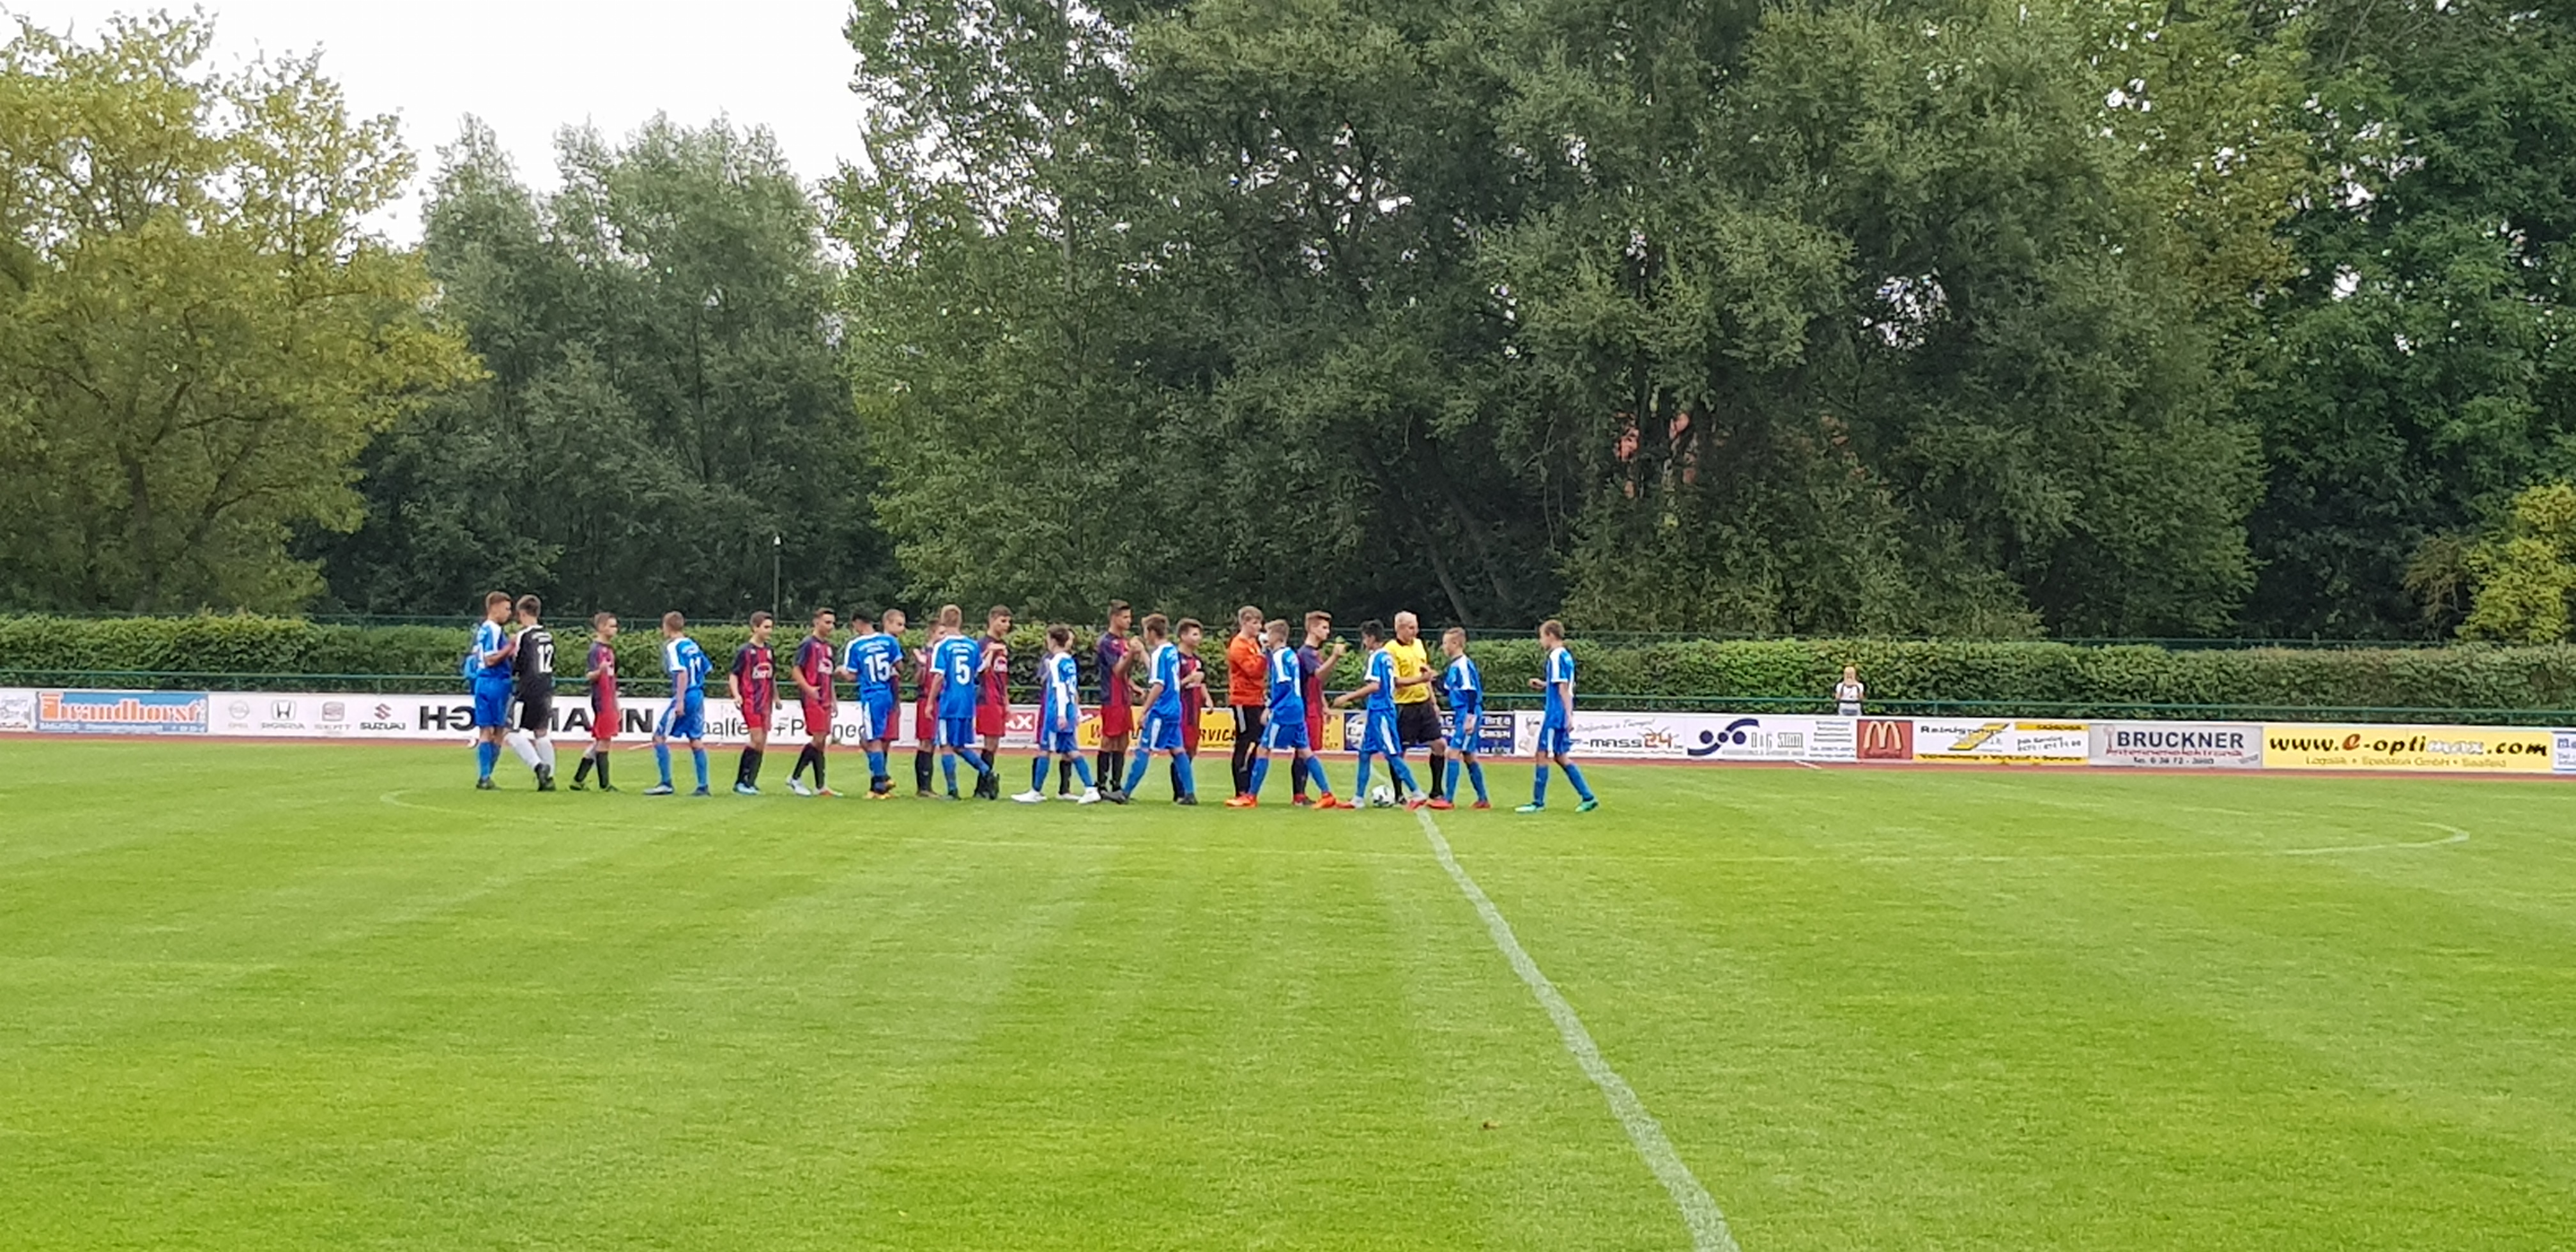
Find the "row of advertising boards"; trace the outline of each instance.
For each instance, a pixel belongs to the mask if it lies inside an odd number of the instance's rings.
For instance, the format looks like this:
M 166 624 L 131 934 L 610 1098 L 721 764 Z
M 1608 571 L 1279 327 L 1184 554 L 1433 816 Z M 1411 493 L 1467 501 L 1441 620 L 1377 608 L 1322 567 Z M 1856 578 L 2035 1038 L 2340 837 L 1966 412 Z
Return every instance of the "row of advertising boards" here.
M 1573 753 L 1584 758 L 1652 761 L 1855 763 L 1951 763 L 2199 769 L 2283 769 L 2522 774 L 2576 773 L 2576 729 L 2408 725 L 1839 717 L 1584 711 L 1572 722 Z M 180 692 L 0 688 L 0 731 L 72 735 L 208 736 L 289 739 L 463 742 L 470 734 L 470 706 L 462 696 L 336 693 Z M 1524 756 L 1536 747 L 1538 713 L 1490 713 L 1478 737 L 1483 752 Z M 738 710 L 727 700 L 708 701 L 708 741 L 739 744 L 747 738 Z M 577 699 L 557 703 L 555 733 L 588 739 L 593 731 L 588 707 Z M 649 737 L 659 702 L 635 702 L 621 710 L 620 738 Z M 1210 710 L 1202 726 L 1201 751 L 1230 749 L 1233 720 L 1225 710 Z M 1337 751 L 1357 737 L 1356 713 L 1337 713 L 1325 721 L 1323 749 Z M 792 702 L 776 711 L 772 734 L 790 741 L 807 737 L 801 710 Z M 1033 739 L 1036 708 L 1012 708 L 1005 744 L 1026 745 Z M 856 705 L 836 709 L 834 740 L 854 744 L 862 734 Z M 1098 722 L 1087 714 L 1080 738 L 1087 748 L 1098 743 Z M 915 726 L 906 708 L 899 742 L 910 747 Z

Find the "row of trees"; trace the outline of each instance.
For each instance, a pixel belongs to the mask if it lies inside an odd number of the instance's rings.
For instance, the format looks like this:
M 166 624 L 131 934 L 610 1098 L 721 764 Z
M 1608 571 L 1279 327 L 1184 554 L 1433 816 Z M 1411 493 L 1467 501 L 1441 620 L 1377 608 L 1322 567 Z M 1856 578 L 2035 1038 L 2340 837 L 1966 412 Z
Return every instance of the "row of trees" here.
M 0 597 L 28 607 L 306 606 L 443 613 L 494 581 L 582 604 L 727 612 L 769 603 L 773 552 L 788 603 L 904 595 L 1081 615 L 1112 594 L 1211 611 L 1244 599 L 1518 624 L 1558 611 L 1596 628 L 1985 635 L 2563 635 L 2576 546 L 2551 485 L 2576 474 L 2564 304 L 2576 212 L 2576 13 L 2475 0 L 1908 2 L 1703 0 L 860 0 L 849 23 L 868 157 L 820 190 L 801 187 L 762 133 L 654 125 L 618 144 L 568 132 L 554 194 L 535 195 L 478 129 L 443 150 L 418 251 L 390 251 L 359 226 L 410 173 L 386 121 L 352 118 L 309 61 L 213 72 L 197 22 L 143 19 L 82 46 L 22 27 L 1 94 Z

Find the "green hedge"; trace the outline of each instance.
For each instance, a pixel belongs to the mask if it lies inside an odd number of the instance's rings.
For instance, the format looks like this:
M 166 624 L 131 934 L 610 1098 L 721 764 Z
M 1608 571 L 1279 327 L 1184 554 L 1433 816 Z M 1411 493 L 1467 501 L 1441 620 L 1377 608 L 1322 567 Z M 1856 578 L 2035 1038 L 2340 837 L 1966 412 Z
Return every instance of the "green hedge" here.
M 2044 642 L 1900 641 L 1709 641 L 1604 646 L 1577 639 L 1584 692 L 1650 703 L 1713 702 L 1755 708 L 1818 707 L 1845 663 L 1858 664 L 1876 705 L 1898 712 L 2011 705 L 2038 712 L 2107 713 L 2147 708 L 2244 710 L 2462 710 L 2496 721 L 2515 711 L 2553 714 L 2576 709 L 2576 646 L 2527 648 L 2170 650 L 2149 646 L 2081 646 Z M 90 682 L 107 673 L 191 676 L 157 681 L 166 686 L 252 686 L 251 676 L 370 675 L 453 683 L 470 635 L 467 627 L 362 627 L 248 616 L 112 619 L 0 616 L 0 683 Z M 1540 662 L 1534 639 L 1480 639 L 1473 648 L 1497 696 L 1524 693 Z M 641 691 L 658 680 L 658 631 L 641 622 L 618 639 L 622 669 Z M 587 645 L 586 623 L 566 623 L 557 630 L 559 674 L 578 679 Z M 1025 626 L 1011 635 L 1016 681 L 1027 685 L 1043 647 L 1040 629 Z M 728 624 L 692 631 L 721 670 L 748 631 Z M 1203 644 L 1214 687 L 1223 685 L 1223 638 L 1212 636 Z M 1335 677 L 1337 686 L 1355 681 L 1356 656 Z M 800 632 L 781 631 L 774 643 L 784 655 Z M 1087 666 L 1091 635 L 1077 642 Z

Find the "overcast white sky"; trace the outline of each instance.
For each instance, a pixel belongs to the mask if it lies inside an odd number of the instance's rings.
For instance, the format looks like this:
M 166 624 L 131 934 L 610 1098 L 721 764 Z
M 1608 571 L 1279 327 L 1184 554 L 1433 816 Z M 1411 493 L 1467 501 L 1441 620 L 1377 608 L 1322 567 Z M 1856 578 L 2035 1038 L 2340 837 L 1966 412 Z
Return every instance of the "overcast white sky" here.
M 558 127 L 588 121 L 614 139 L 660 111 L 691 125 L 726 116 L 740 127 L 767 126 L 802 176 L 818 180 L 860 154 L 857 102 L 847 89 L 854 57 L 841 35 L 846 0 L 438 0 L 206 0 L 217 29 L 217 56 L 231 60 L 321 48 L 325 70 L 342 84 L 353 107 L 364 113 L 398 113 L 425 180 L 468 113 L 489 122 L 530 183 L 553 186 L 552 138 Z M 48 28 L 93 32 L 111 13 L 188 8 L 184 0 L 0 0 L 0 12 L 23 15 Z M 413 200 L 383 227 L 400 240 L 415 240 L 419 232 L 416 184 Z

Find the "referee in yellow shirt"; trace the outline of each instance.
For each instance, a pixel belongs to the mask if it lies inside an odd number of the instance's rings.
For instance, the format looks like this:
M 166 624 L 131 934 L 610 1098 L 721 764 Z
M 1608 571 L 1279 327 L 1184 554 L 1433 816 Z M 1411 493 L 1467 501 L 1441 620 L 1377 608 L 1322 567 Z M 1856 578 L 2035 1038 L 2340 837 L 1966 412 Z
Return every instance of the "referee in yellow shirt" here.
M 1394 641 L 1386 646 L 1394 662 L 1396 678 L 1395 700 L 1398 736 L 1405 747 L 1429 747 L 1431 799 L 1443 798 L 1446 773 L 1446 754 L 1439 713 L 1432 694 L 1433 672 L 1415 613 L 1401 612 L 1394 619 Z

